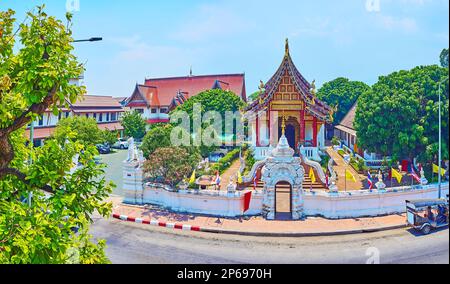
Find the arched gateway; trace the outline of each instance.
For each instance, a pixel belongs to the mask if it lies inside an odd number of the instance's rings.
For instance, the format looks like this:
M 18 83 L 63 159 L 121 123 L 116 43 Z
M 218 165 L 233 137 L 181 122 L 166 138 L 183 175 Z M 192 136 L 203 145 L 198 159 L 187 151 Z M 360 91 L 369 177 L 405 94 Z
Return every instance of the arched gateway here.
M 303 187 L 302 187 L 305 171 L 301 163 L 300 158 L 294 156 L 294 150 L 289 147 L 289 143 L 283 130 L 283 133 L 277 146 L 272 152 L 269 157 L 265 160 L 265 164 L 262 169 L 262 180 L 264 184 L 263 214 L 266 219 L 273 220 L 277 218 L 277 198 L 283 198 L 282 193 L 286 194 L 286 189 L 290 187 L 290 193 L 287 202 L 289 202 L 290 215 L 293 220 L 298 220 L 304 218 L 303 207 Z M 278 186 L 283 185 L 289 185 L 283 187 L 283 192 L 277 191 Z

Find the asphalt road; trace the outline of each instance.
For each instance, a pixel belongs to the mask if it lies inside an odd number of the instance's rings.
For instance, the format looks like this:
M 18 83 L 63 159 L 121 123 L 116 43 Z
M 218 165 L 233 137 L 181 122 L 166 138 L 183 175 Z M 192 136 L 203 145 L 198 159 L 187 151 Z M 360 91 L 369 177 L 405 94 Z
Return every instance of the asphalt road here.
M 103 163 L 107 166 L 105 170 L 105 177 L 107 182 L 112 181 L 116 186 L 113 191 L 113 194 L 119 195 L 123 194 L 123 161 L 127 158 L 128 150 L 118 150 L 116 149 L 114 153 L 104 155 L 100 155 Z
M 323 264 L 363 264 L 367 263 L 396 264 L 449 264 L 449 229 L 440 230 L 427 236 L 422 236 L 406 229 L 358 235 L 304 238 L 268 238 L 221 235 L 191 232 L 174 231 L 163 228 L 158 228 L 115 220 L 106 220 L 98 218 L 92 226 L 91 231 L 95 238 L 106 239 L 108 247 L 106 251 L 108 256 L 113 263 L 120 264 L 302 264 L 306 263 Z

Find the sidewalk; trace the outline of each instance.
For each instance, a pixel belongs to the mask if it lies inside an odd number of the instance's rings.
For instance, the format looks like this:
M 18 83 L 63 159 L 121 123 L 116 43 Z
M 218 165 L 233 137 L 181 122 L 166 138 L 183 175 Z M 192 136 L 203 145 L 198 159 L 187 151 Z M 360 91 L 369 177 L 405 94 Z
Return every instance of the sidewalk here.
M 177 229 L 217 233 L 262 236 L 315 236 L 353 234 L 394 229 L 405 227 L 405 215 L 394 215 L 381 217 L 338 220 L 332 220 L 316 217 L 309 217 L 303 221 L 268 221 L 261 217 L 252 217 L 240 219 L 232 219 L 203 216 L 192 214 L 180 214 L 174 213 L 155 207 L 150 206 L 144 207 L 130 206 L 122 204 L 116 204 L 113 211 L 115 218 L 127 221 Z

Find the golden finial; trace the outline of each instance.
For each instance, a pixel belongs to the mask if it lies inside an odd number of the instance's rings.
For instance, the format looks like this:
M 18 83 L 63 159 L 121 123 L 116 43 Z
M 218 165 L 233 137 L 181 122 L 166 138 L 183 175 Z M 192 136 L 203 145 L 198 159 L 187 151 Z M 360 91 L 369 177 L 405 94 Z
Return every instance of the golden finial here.
M 261 93 L 265 87 L 265 85 L 263 81 L 261 79 L 260 82 L 259 89 Z
M 283 110 L 282 119 L 282 126 L 281 124 L 282 132 L 282 136 L 285 136 L 286 122 L 286 117 L 284 112 Z
M 313 80 L 311 84 L 311 88 L 310 90 L 312 95 L 315 96 L 316 96 L 316 86 L 315 82 L 317 81 Z
M 286 38 L 285 49 L 285 54 L 286 56 L 289 55 L 289 42 L 288 38 Z

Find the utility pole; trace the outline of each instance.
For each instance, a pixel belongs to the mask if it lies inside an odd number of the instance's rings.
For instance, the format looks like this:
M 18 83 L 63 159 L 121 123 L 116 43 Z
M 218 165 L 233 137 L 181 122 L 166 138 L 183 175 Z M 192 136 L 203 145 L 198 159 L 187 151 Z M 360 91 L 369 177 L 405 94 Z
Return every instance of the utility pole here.
M 34 120 L 33 120 L 30 125 L 30 136 L 31 150 L 34 146 Z M 91 42 L 102 41 L 102 37 L 93 37 L 89 39 L 75 40 L 73 41 L 74 43 L 79 42 Z M 30 191 L 28 194 L 28 204 L 30 208 L 31 206 L 32 198 L 32 194 Z M 31 153 L 29 159 L 29 163 L 30 165 L 33 163 Z
M 438 155 L 439 155 L 438 161 L 439 165 L 438 182 L 438 191 L 439 193 L 438 198 L 441 199 L 442 197 L 442 184 L 441 186 L 442 181 L 442 177 L 441 173 L 442 169 L 442 126 L 441 107 L 441 86 L 444 81 L 448 80 L 448 76 L 440 82 L 439 83 L 439 151 Z

